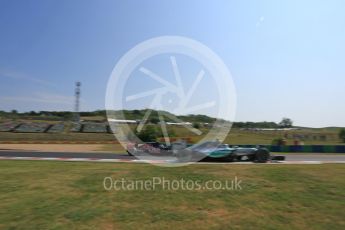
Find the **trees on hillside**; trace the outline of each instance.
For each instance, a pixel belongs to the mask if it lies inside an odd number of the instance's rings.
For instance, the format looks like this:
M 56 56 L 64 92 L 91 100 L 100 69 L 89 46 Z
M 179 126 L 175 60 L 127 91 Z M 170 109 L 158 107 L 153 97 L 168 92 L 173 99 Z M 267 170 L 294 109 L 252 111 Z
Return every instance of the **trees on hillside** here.
M 144 142 L 147 142 L 156 141 L 156 139 L 158 135 L 157 131 L 154 126 L 148 125 L 140 132 L 136 132 L 136 136 L 141 140 Z
M 160 122 L 159 118 L 155 117 L 151 117 L 153 118 L 150 118 L 149 122 L 150 120 L 150 123 L 154 124 L 158 124 Z
M 339 137 L 345 144 L 345 129 L 341 129 L 339 132 Z
M 280 127 L 283 128 L 291 128 L 293 125 L 293 121 L 291 119 L 287 118 L 283 118 L 281 122 L 279 124 Z
M 234 122 L 232 127 L 235 128 L 279 128 L 279 125 L 277 123 L 273 122 L 267 122 L 263 121 L 265 122 Z
M 198 129 L 200 129 L 200 124 L 196 122 L 195 122 L 192 124 L 193 128 Z

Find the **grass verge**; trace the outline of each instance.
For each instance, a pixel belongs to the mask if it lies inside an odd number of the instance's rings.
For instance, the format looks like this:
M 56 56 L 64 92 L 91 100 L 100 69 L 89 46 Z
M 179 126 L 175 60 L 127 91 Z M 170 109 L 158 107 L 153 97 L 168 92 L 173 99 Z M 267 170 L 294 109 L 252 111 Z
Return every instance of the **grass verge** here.
M 345 229 L 344 215 L 345 169 L 344 164 L 306 165 L 195 165 L 176 168 L 165 168 L 144 164 L 131 164 L 58 162 L 32 161 L 0 161 L 0 229 L 172 229 L 211 229 Z M 168 179 L 200 180 L 204 182 L 208 180 L 232 180 L 235 176 L 242 181 L 242 190 L 238 191 L 219 190 L 167 191 L 160 187 L 152 191 L 106 191 L 103 187 L 103 177 L 111 177 L 115 179 L 138 180 L 150 179 L 157 177 Z

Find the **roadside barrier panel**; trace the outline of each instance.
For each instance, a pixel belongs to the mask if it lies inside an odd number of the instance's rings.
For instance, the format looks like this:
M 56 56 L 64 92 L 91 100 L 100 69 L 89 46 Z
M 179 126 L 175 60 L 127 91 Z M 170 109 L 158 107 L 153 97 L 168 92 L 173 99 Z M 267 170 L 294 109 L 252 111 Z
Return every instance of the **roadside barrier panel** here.
M 272 152 L 281 152 L 281 148 L 280 147 L 282 146 L 270 146 L 268 149 Z
M 299 145 L 291 145 L 293 146 L 289 146 L 289 151 L 287 152 L 303 152 L 303 146 Z
M 328 145 L 330 146 L 326 145 L 323 147 L 324 151 L 324 152 L 328 153 L 326 152 L 335 153 L 336 151 L 336 146 Z
M 338 153 L 345 153 L 345 145 L 341 146 L 335 146 L 335 152 Z
M 324 149 L 322 145 L 313 145 L 312 148 L 312 152 L 319 153 L 323 153 L 324 151 Z
M 281 151 L 284 152 L 290 152 L 290 146 L 284 146 L 286 145 L 282 146 L 281 147 Z
M 312 152 L 312 146 L 310 145 L 304 145 L 302 149 L 302 152 Z

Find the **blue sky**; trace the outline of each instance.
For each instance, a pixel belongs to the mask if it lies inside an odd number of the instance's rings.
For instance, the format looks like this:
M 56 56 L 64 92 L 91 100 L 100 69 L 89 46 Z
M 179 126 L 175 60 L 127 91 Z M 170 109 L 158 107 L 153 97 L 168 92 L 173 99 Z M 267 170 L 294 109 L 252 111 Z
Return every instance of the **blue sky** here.
M 118 60 L 131 48 L 144 40 L 158 36 L 173 35 L 189 37 L 205 44 L 221 57 L 232 73 L 237 91 L 236 121 L 278 121 L 283 117 L 290 117 L 298 125 L 318 127 L 329 126 L 345 126 L 345 107 L 342 101 L 345 83 L 345 2 L 341 0 L 323 1 L 319 0 L 253 1 L 225 1 L 145 0 L 102 1 L 74 0 L 38 0 L 34 1 L 0 0 L 0 110 L 16 109 L 20 111 L 41 110 L 73 110 L 73 90 L 75 81 L 82 81 L 82 110 L 104 109 L 106 85 L 111 72 Z

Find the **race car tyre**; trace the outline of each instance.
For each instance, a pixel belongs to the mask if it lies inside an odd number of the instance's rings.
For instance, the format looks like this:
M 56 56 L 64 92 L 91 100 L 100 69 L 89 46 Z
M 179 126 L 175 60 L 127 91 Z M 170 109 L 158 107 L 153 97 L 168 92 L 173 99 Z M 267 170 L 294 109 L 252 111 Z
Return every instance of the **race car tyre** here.
M 232 162 L 236 161 L 237 157 L 235 156 L 229 156 L 231 155 L 227 156 L 224 158 L 226 162 Z
M 271 156 L 272 160 L 279 161 L 284 161 L 285 160 L 285 156 L 272 156 L 272 158 Z
M 257 150 L 255 156 L 255 162 L 262 163 L 266 163 L 269 159 L 270 161 L 270 153 L 267 149 L 263 148 L 261 148 Z

